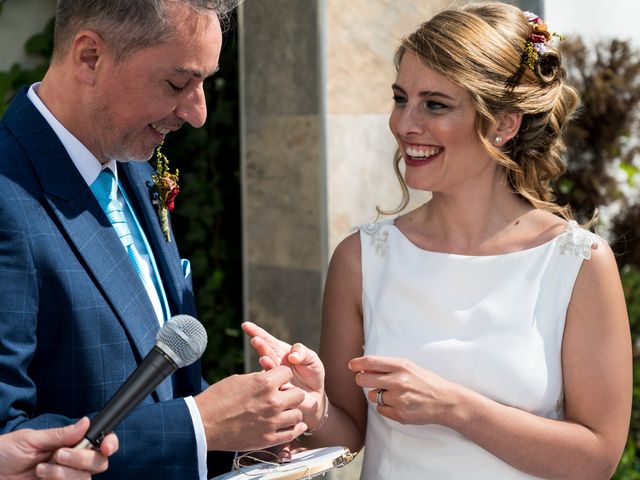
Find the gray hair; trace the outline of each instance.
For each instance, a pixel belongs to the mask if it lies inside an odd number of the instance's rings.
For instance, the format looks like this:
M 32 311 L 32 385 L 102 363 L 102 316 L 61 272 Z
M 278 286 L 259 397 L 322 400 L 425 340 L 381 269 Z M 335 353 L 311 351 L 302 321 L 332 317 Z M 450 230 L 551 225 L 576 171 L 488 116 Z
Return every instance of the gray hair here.
M 217 15 L 223 25 L 227 25 L 229 13 L 243 0 L 58 0 L 56 12 L 53 60 L 54 62 L 65 56 L 76 34 L 83 29 L 91 29 L 100 34 L 113 51 L 116 60 L 120 61 L 138 50 L 162 43 L 170 39 L 174 31 L 174 27 L 167 18 L 167 2 L 174 1 L 184 3 L 198 13 Z

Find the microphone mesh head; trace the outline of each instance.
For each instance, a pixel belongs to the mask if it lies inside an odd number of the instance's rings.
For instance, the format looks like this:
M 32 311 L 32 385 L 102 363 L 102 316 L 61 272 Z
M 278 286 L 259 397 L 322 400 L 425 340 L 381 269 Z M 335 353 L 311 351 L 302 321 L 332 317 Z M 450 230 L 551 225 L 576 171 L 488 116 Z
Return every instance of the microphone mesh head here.
M 188 315 L 176 315 L 166 322 L 160 330 L 157 336 L 156 346 L 169 355 L 175 362 L 178 368 L 189 365 L 198 359 L 204 351 L 207 343 L 207 334 L 205 329 L 199 321 Z

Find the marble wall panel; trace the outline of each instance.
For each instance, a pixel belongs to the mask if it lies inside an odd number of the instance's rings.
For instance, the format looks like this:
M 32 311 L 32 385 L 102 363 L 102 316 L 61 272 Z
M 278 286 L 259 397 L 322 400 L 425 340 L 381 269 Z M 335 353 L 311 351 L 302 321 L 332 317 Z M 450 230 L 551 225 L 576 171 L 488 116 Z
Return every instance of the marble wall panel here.
M 326 46 L 326 79 L 325 90 L 327 111 L 332 114 L 342 113 L 359 114 L 387 113 L 391 105 L 391 85 L 395 77 L 395 70 L 393 64 L 393 54 L 401 38 L 414 30 L 435 13 L 451 4 L 451 0 L 432 0 L 428 1 L 406 0 L 326 0 L 326 23 L 324 31 Z

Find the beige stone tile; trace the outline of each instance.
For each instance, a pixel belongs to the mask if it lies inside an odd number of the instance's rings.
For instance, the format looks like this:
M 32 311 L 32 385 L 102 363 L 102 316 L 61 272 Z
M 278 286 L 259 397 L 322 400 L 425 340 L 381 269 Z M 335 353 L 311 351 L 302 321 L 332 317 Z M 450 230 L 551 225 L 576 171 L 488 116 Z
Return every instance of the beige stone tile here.
M 320 57 L 320 38 L 317 0 L 252 0 L 244 2 L 241 8 L 242 14 L 241 26 L 244 33 L 240 58 L 243 66 L 245 89 L 247 93 L 244 97 L 248 114 L 246 120 L 253 121 L 253 115 L 260 115 L 264 112 L 270 115 L 310 115 L 319 113 L 321 86 Z
M 391 85 L 395 77 L 395 70 L 393 64 L 393 55 L 401 38 L 410 33 L 435 13 L 451 4 L 451 0 L 409 1 L 387 0 L 327 0 L 325 34 L 326 50 L 326 102 L 328 113 L 335 114 L 385 113 L 391 109 Z
M 299 268 L 320 271 L 324 267 L 321 242 L 324 219 L 324 208 L 321 197 L 322 181 L 320 119 L 315 116 L 288 116 L 284 117 L 266 117 L 254 122 L 251 130 L 247 132 L 245 143 L 245 161 L 243 169 L 244 234 L 247 241 L 247 261 L 252 264 Z

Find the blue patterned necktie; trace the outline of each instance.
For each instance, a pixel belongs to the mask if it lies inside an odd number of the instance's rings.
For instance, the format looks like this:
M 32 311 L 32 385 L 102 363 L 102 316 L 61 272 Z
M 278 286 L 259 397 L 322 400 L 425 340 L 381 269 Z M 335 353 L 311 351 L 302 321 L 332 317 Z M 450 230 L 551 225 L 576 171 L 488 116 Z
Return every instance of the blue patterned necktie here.
M 147 267 L 140 255 L 136 247 L 128 225 L 121 205 L 117 198 L 117 191 L 118 187 L 113 174 L 109 168 L 104 168 L 95 181 L 91 184 L 91 189 L 110 222 L 115 230 L 148 294 L 156 312 L 163 312 L 157 291 Z

